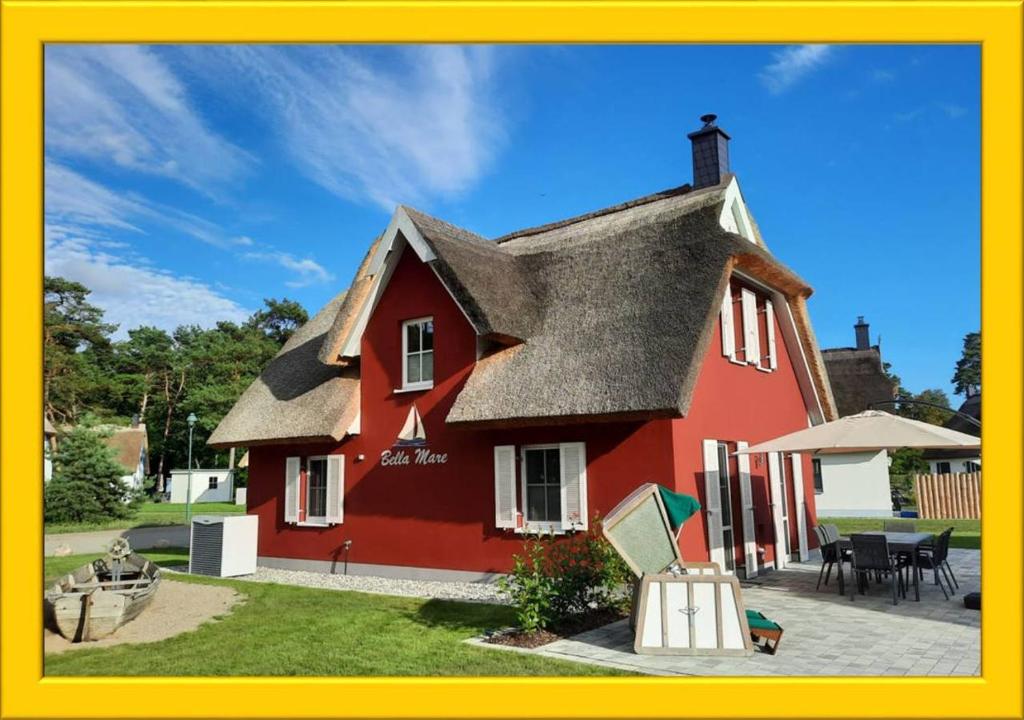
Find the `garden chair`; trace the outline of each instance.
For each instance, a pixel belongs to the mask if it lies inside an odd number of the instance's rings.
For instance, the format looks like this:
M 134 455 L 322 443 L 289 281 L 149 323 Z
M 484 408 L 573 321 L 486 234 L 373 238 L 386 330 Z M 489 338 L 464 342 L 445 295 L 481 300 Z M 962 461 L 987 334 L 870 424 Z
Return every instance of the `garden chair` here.
M 825 524 L 820 526 L 825 533 L 830 542 L 837 543 L 840 538 L 841 536 L 836 525 L 834 524 Z M 839 552 L 840 572 L 842 569 L 842 562 L 849 562 L 852 555 L 852 550 L 848 549 L 840 549 Z M 838 543 L 835 547 L 839 548 Z
M 918 567 L 923 574 L 923 569 L 931 569 L 934 574 L 934 581 L 942 590 L 947 601 L 950 594 L 955 594 L 954 583 L 955 579 L 951 579 L 952 572 L 951 567 L 947 575 L 949 539 L 954 528 L 949 528 L 939 535 L 931 548 L 919 551 L 918 558 Z M 940 579 L 940 570 L 949 588 L 949 594 L 946 589 Z
M 760 612 L 755 610 L 746 610 L 746 617 L 752 640 L 756 643 L 763 639 L 765 639 L 764 650 L 774 656 L 780 643 L 783 632 L 783 628 Z
M 816 586 L 816 590 L 820 589 L 823 573 L 825 585 L 827 585 L 833 568 L 836 563 L 840 563 L 839 572 L 842 572 L 842 561 L 840 557 L 839 547 L 835 539 L 832 539 L 822 526 L 815 526 L 814 531 L 818 540 L 822 558 L 822 564 L 818 579 Z
M 912 533 L 916 531 L 916 526 L 913 520 L 883 520 L 883 531 L 886 532 Z
M 879 576 L 888 575 L 894 605 L 898 604 L 897 594 L 905 595 L 905 587 L 901 571 L 903 565 L 890 554 L 887 540 L 884 535 L 866 534 L 851 534 L 850 539 L 853 547 L 852 568 L 851 601 L 855 598 L 856 589 L 860 588 L 863 593 L 872 572 Z

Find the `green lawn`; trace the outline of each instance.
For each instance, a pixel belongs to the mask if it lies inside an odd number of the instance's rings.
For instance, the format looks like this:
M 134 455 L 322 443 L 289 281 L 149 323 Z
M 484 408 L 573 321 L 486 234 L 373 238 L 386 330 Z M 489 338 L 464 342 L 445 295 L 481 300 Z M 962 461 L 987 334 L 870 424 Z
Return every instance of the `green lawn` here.
M 952 526 L 954 531 L 950 539 L 950 548 L 981 549 L 981 537 L 980 520 L 954 519 L 912 519 L 918 532 L 939 533 Z M 821 523 L 835 524 L 842 535 L 870 530 L 882 530 L 883 518 L 818 518 Z
M 363 675 L 447 676 L 468 675 L 624 675 L 610 669 L 500 650 L 472 647 L 461 641 L 490 629 L 514 624 L 512 609 L 503 606 L 374 595 L 205 578 L 173 576 L 175 580 L 231 586 L 248 597 L 227 616 L 196 631 L 155 643 L 90 650 L 75 650 L 45 657 L 45 675 L 314 675 L 330 676 Z M 44 573 L 49 581 L 96 556 L 45 558 Z M 187 549 L 146 552 L 146 556 L 161 564 L 179 565 L 187 561 Z
M 185 524 L 185 505 L 181 503 L 163 503 L 145 502 L 133 517 L 125 519 L 108 521 L 99 523 L 77 524 L 47 524 L 44 528 L 45 533 L 50 534 L 91 531 L 98 530 Z M 211 514 L 220 515 L 245 513 L 245 506 L 232 503 L 194 503 L 192 507 L 193 514 Z

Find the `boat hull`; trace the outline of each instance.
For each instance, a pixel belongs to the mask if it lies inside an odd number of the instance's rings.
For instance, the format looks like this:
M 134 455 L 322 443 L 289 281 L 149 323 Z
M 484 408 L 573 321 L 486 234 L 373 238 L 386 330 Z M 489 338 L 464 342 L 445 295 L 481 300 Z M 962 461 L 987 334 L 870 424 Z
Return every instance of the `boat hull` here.
M 114 581 L 105 569 L 109 567 L 109 557 L 83 566 L 61 579 L 46 596 L 46 602 L 52 612 L 53 621 L 61 635 L 73 642 L 96 640 L 109 636 L 123 625 L 138 616 L 150 603 L 159 587 L 160 571 L 153 563 L 134 553 L 125 560 L 123 573 Z

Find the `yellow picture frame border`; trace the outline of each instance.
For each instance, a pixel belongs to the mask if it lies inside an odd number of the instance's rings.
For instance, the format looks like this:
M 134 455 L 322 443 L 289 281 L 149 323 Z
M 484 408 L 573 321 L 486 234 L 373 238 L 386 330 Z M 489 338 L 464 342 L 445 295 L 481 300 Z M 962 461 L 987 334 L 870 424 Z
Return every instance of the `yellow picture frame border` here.
M 0 592 L 0 714 L 3 718 L 148 716 L 153 717 L 620 717 L 1022 717 L 1022 423 L 1022 291 L 1021 2 L 1012 2 L 478 2 L 349 2 L 139 1 L 69 2 L 2 2 L 2 62 L 0 270 L 0 478 L 2 588 Z M 177 42 L 730 43 L 979 43 L 982 57 L 982 323 L 985 341 L 984 467 L 991 482 L 984 493 L 982 668 L 981 678 L 202 678 L 42 678 L 42 572 L 41 467 L 42 49 L 46 42 Z M 955 300 L 955 293 L 926 279 L 920 289 L 940 302 Z

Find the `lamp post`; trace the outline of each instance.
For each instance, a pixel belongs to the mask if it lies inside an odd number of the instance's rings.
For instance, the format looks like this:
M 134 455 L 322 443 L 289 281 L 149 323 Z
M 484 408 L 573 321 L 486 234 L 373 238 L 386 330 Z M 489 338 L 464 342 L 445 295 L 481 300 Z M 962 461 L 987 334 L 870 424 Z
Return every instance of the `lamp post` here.
M 194 413 L 190 413 L 187 418 L 187 423 L 189 427 L 188 471 L 186 502 L 186 524 L 191 528 L 191 499 L 192 477 L 192 444 L 194 427 L 197 421 L 197 417 Z

